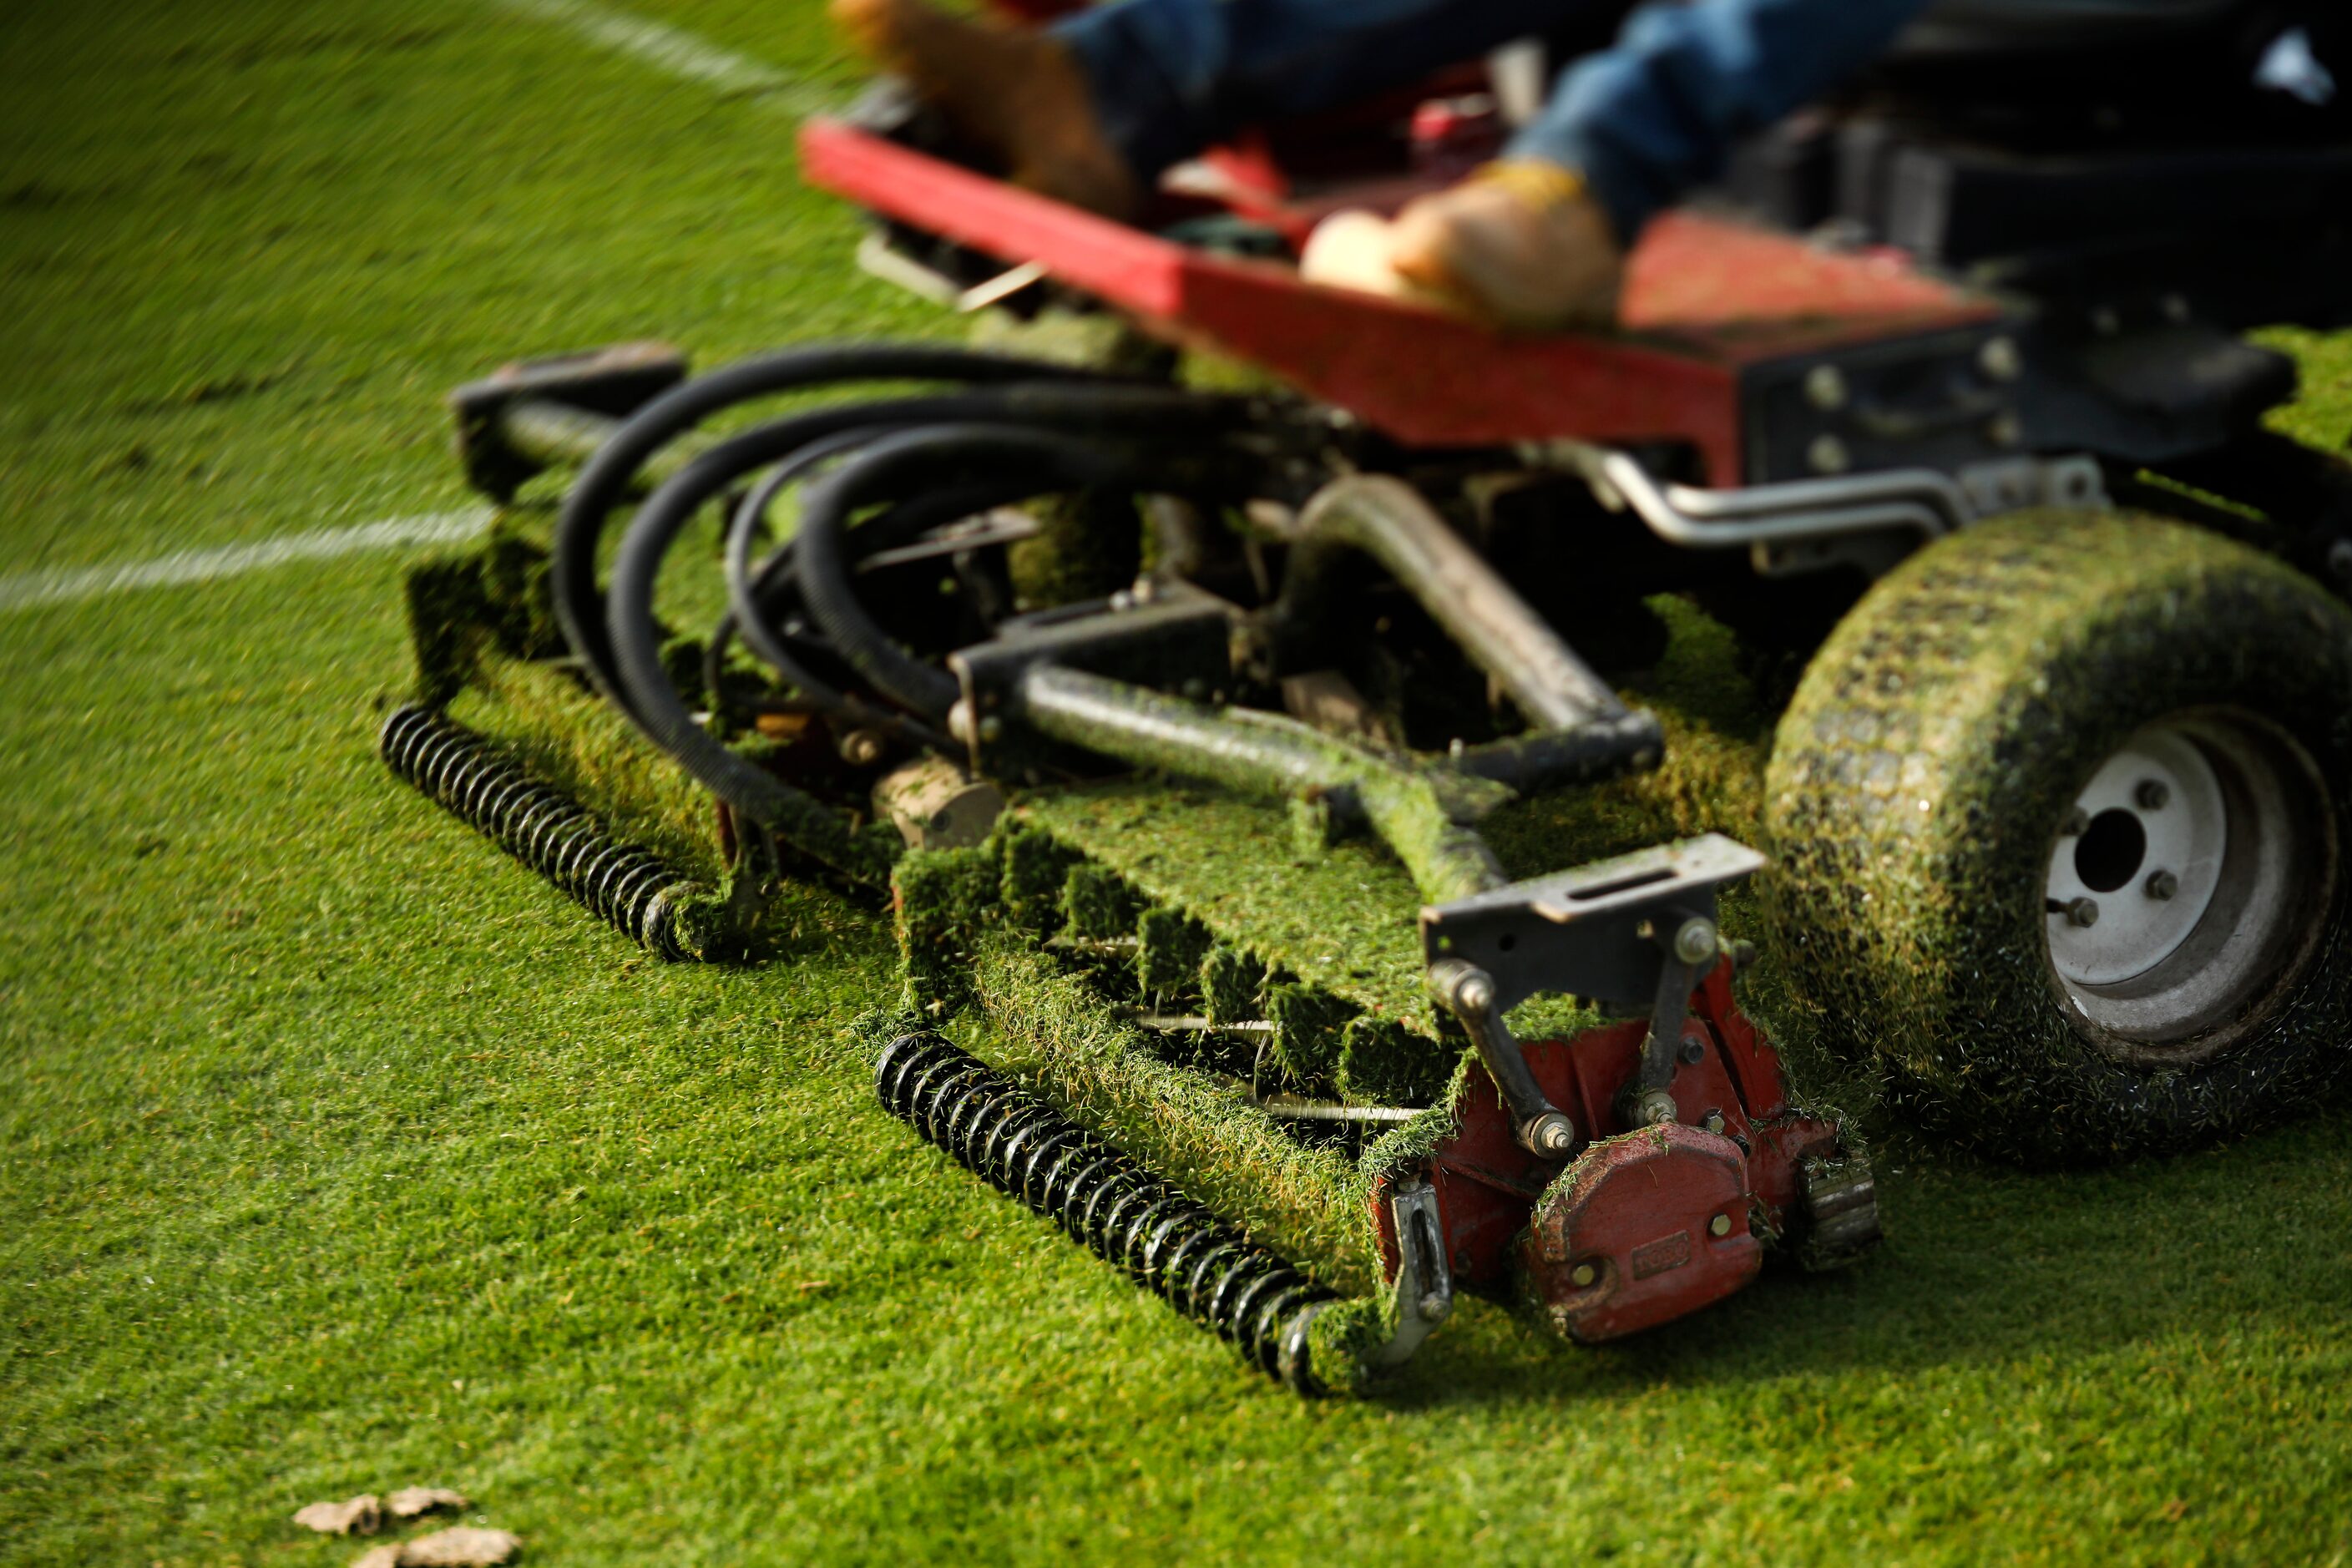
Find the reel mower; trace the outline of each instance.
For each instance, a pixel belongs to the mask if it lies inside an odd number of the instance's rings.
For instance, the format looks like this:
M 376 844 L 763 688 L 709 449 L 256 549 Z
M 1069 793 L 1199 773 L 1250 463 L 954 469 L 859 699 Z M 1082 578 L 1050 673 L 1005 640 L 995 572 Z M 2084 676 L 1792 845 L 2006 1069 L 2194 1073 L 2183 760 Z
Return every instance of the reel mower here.
M 419 690 L 383 730 L 387 763 L 642 945 L 673 960 L 737 961 L 779 946 L 770 907 L 789 877 L 888 903 L 905 956 L 906 996 L 866 1019 L 882 1107 L 1303 1392 L 1366 1388 L 1476 1292 L 1583 1343 L 1639 1332 L 1724 1299 L 1777 1258 L 1834 1268 L 1879 1239 L 1873 1177 L 1853 1131 L 1796 1093 L 1759 1017 L 1811 1066 L 1867 1068 L 1891 1108 L 1963 1143 L 2037 1165 L 2179 1150 L 2274 1121 L 2332 1089 L 2347 1064 L 2341 826 L 2352 805 L 2352 474 L 2266 428 L 2294 365 L 2242 335 L 2255 322 L 2341 323 L 2352 246 L 2340 203 L 2263 195 L 2352 187 L 2352 146 L 2280 145 L 2241 125 L 2192 149 L 2102 132 L 2092 147 L 2038 112 L 2030 146 L 1920 111 L 1969 39 L 1949 21 L 1856 105 L 1780 129 L 1743 154 L 1722 193 L 1656 223 L 1634 257 L 1621 335 L 1512 338 L 1411 304 L 1304 283 L 1291 259 L 1323 216 L 1399 203 L 1492 150 L 1502 131 L 1475 72 L 1320 123 L 1276 126 L 1171 174 L 1157 211 L 1123 226 L 1008 186 L 888 89 L 802 136 L 808 177 L 875 215 L 863 265 L 990 325 L 986 342 L 799 348 L 698 376 L 657 344 L 514 364 L 453 395 L 467 474 L 508 508 L 488 543 L 411 576 Z M 2027 94 L 2084 41 L 2058 29 L 2010 79 Z M 541 475 L 576 468 L 551 526 Z M 2132 213 L 2086 241 L 2083 211 Z

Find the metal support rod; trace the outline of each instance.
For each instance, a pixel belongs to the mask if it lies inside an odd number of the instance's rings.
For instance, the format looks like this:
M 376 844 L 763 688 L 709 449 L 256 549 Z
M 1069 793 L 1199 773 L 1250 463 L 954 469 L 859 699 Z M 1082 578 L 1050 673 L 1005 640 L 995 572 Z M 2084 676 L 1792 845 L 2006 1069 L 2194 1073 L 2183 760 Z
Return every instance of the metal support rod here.
M 1333 482 L 1318 492 L 1300 515 L 1285 595 L 1310 596 L 1341 549 L 1360 549 L 1380 562 L 1451 635 L 1475 664 L 1497 679 L 1534 729 L 1564 730 L 1627 718 L 1626 706 L 1503 578 L 1407 484 L 1385 475 L 1355 475 Z
M 1515 1136 L 1522 1147 L 1541 1159 L 1566 1160 L 1576 1147 L 1577 1131 L 1571 1119 L 1550 1103 L 1528 1066 L 1523 1050 L 1499 1014 L 1494 980 L 1486 971 L 1460 959 L 1446 959 L 1431 965 L 1426 981 L 1434 996 L 1460 1020 L 1512 1115 Z
M 1708 490 L 1676 485 L 1662 486 L 1639 461 L 1625 452 L 1587 447 L 1577 454 L 1591 472 L 1661 538 L 1682 548 L 1732 548 L 1815 540 L 1889 530 L 1907 530 L 1929 542 L 1965 525 L 1978 514 L 1964 488 L 1950 476 L 1933 469 L 1906 469 L 1727 490 Z
M 584 465 L 625 421 L 548 399 L 530 398 L 508 405 L 498 416 L 498 435 L 509 449 L 540 466 L 571 468 Z M 657 452 L 636 472 L 635 487 L 650 489 L 714 445 L 711 437 L 700 432 L 688 432 Z
M 1367 822 L 1403 863 L 1425 898 L 1438 904 L 1506 886 L 1508 880 L 1488 846 L 1465 822 L 1510 796 L 1488 781 L 1453 777 L 1339 741 L 1290 720 L 1257 713 L 1247 719 L 1109 679 L 1043 663 L 1024 672 L 1013 691 L 1011 717 L 1052 738 L 1129 763 L 1218 784 L 1244 794 L 1318 804 L 1340 823 Z

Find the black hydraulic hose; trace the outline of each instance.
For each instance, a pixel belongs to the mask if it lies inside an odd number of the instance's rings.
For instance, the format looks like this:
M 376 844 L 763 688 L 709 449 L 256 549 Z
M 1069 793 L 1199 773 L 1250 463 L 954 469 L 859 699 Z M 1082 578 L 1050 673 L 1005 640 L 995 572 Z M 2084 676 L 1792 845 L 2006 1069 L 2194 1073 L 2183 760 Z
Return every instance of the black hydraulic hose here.
M 808 412 L 759 426 L 705 453 L 666 482 L 667 489 L 689 471 L 710 472 L 707 459 L 756 450 L 758 458 L 730 470 L 725 483 L 700 491 L 698 507 L 748 474 L 772 464 L 789 461 L 803 450 L 854 430 L 876 426 L 928 425 L 1003 416 L 1023 405 L 1014 387 L 1001 387 L 977 392 L 964 392 L 840 405 Z M 626 682 L 621 679 L 613 653 L 610 604 L 601 606 L 598 623 L 608 663 L 595 677 L 607 698 L 649 733 Z M 1046 383 L 1051 391 L 1066 400 L 1097 395 Z M 667 552 L 685 517 L 670 524 L 659 548 Z M 633 521 L 628 537 L 646 538 Z M 1162 397 L 1176 395 L 1156 388 L 1149 390 Z
M 887 880 L 891 855 L 879 841 L 853 834 L 838 813 L 732 752 L 698 724 L 662 665 L 658 631 L 652 616 L 652 593 L 664 552 L 703 504 L 745 475 L 771 463 L 780 443 L 787 452 L 801 442 L 799 432 L 771 426 L 725 443 L 688 465 L 650 496 L 636 514 L 615 563 L 613 589 L 614 678 L 625 711 L 654 744 L 668 753 L 740 816 L 856 881 L 877 886 Z
M 871 415 L 854 408 L 809 414 L 764 425 L 718 445 L 673 475 L 641 505 L 623 541 L 606 607 L 614 660 L 614 700 L 644 733 L 739 812 L 855 879 L 877 881 L 887 874 L 880 851 L 852 838 L 838 818 L 813 799 L 739 757 L 703 731 L 663 668 L 652 603 L 655 584 L 665 552 L 703 504 L 736 481 Z M 1230 401 L 1154 388 L 1034 386 L 998 391 L 999 413 L 1077 426 L 1211 429 L 1239 418 L 1242 406 Z M 997 475 L 953 503 L 970 511 L 1035 492 L 1036 484 L 1003 476 L 1000 458 Z M 928 508 L 898 509 L 896 514 L 924 530 L 951 519 Z M 1022 430 L 982 426 L 995 447 L 1020 440 Z M 887 529 L 868 530 L 875 549 L 887 542 Z
M 942 474 L 991 473 L 1016 475 L 1025 483 L 1004 500 L 1049 492 L 1112 488 L 1177 489 L 1213 477 L 1221 450 L 1202 438 L 1216 435 L 1213 420 L 1185 430 L 1180 413 L 1210 414 L 1214 405 L 1178 401 L 1166 393 L 1146 395 L 1107 388 L 1093 398 L 1097 439 L 1082 439 L 1076 429 L 972 425 L 912 430 L 883 437 L 805 489 L 793 561 L 803 603 L 839 656 L 882 692 L 934 722 L 943 721 L 959 694 L 953 678 L 901 652 L 865 610 L 850 579 L 849 515 L 863 506 L 892 499 L 911 485 L 936 483 Z M 1098 437 L 1118 431 L 1120 403 L 1135 415 L 1158 415 L 1149 445 L 1108 444 Z M 1245 455 L 1229 447 L 1222 450 L 1225 481 L 1237 478 Z M 1191 477 L 1175 473 L 1189 457 L 1196 468 Z
M 807 478 L 821 464 L 844 455 L 872 439 L 884 426 L 860 426 L 812 444 L 772 469 L 738 510 L 730 524 L 726 544 L 725 569 L 730 607 L 729 621 L 754 654 L 790 680 L 796 679 L 792 668 L 798 664 L 767 624 L 755 583 L 779 557 L 789 557 L 789 540 L 755 566 L 751 554 L 771 510 L 785 489 Z
M 555 611 L 567 644 L 605 697 L 625 708 L 597 581 L 597 554 L 607 518 L 625 500 L 636 472 L 664 446 L 719 411 L 738 403 L 828 384 L 893 380 L 998 384 L 1024 381 L 1107 385 L 1135 384 L 1087 370 L 1020 358 L 920 345 L 835 345 L 790 351 L 748 360 L 679 385 L 652 401 L 625 423 L 583 468 L 567 498 L 554 533 L 551 582 Z

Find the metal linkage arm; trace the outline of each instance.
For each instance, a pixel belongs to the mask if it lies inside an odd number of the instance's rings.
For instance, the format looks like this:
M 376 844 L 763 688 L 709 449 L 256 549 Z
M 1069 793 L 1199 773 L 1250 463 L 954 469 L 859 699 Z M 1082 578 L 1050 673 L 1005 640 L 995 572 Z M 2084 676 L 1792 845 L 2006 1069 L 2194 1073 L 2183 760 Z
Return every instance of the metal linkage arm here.
M 1456 958 L 1432 963 L 1426 978 L 1431 991 L 1462 1023 L 1513 1117 L 1514 1136 L 1523 1148 L 1541 1159 L 1566 1160 L 1577 1146 L 1577 1131 L 1571 1119 L 1550 1103 L 1536 1080 L 1518 1041 L 1512 1036 L 1496 1006 L 1494 978 L 1482 969 Z
M 1423 910 L 1422 923 L 1430 984 L 1463 1021 L 1520 1127 L 1524 1148 L 1557 1159 L 1528 1139 L 1539 1124 L 1541 1096 L 1500 1016 L 1532 996 L 1547 992 L 1570 994 L 1627 1008 L 1648 1006 L 1651 1021 L 1640 1067 L 1625 1088 L 1623 1121 L 1637 1126 L 1674 1121 L 1677 1112 L 1670 1092 L 1691 992 L 1721 951 L 1715 918 L 1717 889 L 1751 874 L 1764 864 L 1763 856 L 1721 835 L 1708 835 Z
M 1630 711 L 1612 691 L 1489 564 L 1411 486 L 1386 475 L 1356 475 L 1332 482 L 1318 491 L 1300 515 L 1288 583 L 1297 595 L 1312 595 L 1328 576 L 1333 557 L 1349 549 L 1360 550 L 1377 559 L 1452 636 L 1473 661 L 1500 682 L 1533 728 L 1555 731 L 1625 718 Z
M 1662 731 L 1654 714 L 1630 710 L 1523 598 L 1409 485 L 1385 475 L 1353 475 L 1324 486 L 1301 511 L 1292 541 L 1280 619 L 1297 626 L 1314 626 L 1339 556 L 1358 550 L 1377 559 L 1454 639 L 1475 665 L 1496 679 L 1528 721 L 1528 734 L 1476 750 L 1458 760 L 1462 771 L 1528 790 L 1590 780 L 1656 763 L 1663 752 Z

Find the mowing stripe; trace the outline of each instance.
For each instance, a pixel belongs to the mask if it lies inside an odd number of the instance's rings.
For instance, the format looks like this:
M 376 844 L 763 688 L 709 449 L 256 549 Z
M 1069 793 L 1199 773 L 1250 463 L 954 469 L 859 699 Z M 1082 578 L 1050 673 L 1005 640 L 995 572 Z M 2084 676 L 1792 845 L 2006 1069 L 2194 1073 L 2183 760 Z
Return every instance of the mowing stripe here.
M 731 51 L 681 29 L 582 0 L 490 0 L 491 4 L 517 15 L 560 26 L 595 44 L 635 58 L 675 78 L 714 86 L 728 95 L 748 97 L 798 119 L 831 107 L 831 97 L 757 59 Z
M 90 599 L 133 590 L 205 583 L 255 573 L 294 562 L 317 561 L 418 545 L 463 542 L 478 535 L 493 516 L 488 508 L 475 508 L 383 520 L 352 527 L 296 534 L 254 543 L 180 552 L 130 564 L 38 571 L 0 577 L 0 613 Z

